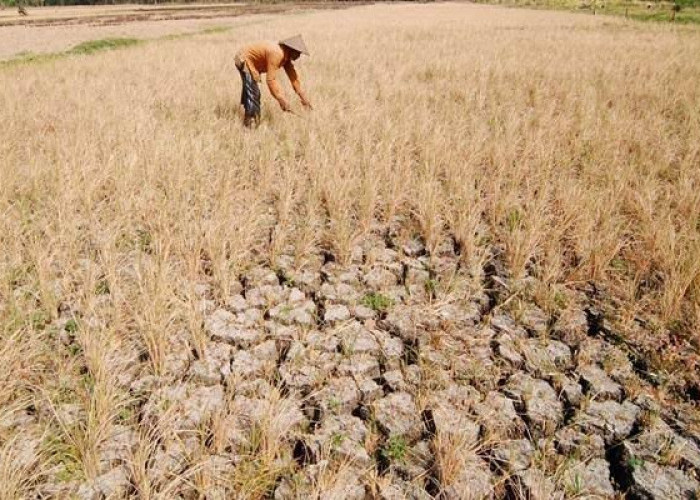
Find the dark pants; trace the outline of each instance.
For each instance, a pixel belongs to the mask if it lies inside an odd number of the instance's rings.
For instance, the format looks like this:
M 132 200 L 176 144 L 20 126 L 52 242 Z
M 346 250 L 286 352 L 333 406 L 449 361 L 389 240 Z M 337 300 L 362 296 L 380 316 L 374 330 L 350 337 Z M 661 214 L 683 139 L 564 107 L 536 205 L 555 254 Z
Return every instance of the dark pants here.
M 260 119 L 261 107 L 260 100 L 261 96 L 258 84 L 252 76 L 249 70 L 245 64 L 241 64 L 238 68 L 242 81 L 241 105 L 243 105 L 245 113 L 244 122 L 244 126 L 250 126 L 254 123 L 258 123 Z

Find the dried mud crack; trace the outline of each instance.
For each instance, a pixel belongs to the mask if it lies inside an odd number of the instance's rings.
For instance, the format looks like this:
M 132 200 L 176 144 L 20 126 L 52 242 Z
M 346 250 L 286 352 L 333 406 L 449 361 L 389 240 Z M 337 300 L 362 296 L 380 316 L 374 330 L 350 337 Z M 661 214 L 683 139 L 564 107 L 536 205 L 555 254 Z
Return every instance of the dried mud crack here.
M 273 266 L 252 267 L 234 283 L 232 295 L 216 299 L 207 283 L 197 285 L 204 337 L 199 346 L 185 333 L 171 340 L 157 375 L 131 372 L 121 379 L 133 398 L 128 408 L 136 418 L 104 438 L 96 464 L 100 471 L 93 481 L 48 481 L 42 495 L 77 494 L 81 499 L 133 495 L 134 457 L 154 484 L 172 484 L 173 478 L 204 475 L 212 492 L 225 496 L 233 481 L 238 487 L 253 481 L 256 494 L 279 500 L 297 498 L 569 498 L 574 497 L 689 498 L 699 489 L 700 453 L 696 439 L 668 408 L 651 396 L 653 387 L 639 372 L 633 359 L 606 334 L 601 315 L 583 299 L 552 317 L 530 302 L 522 302 L 517 312 L 506 305 L 514 284 L 494 260 L 478 280 L 462 275 L 454 245 L 448 242 L 431 256 L 420 241 L 376 235 L 356 246 L 348 263 L 341 263 L 326 252 L 306 257 L 300 266 L 289 256 L 281 255 Z M 65 424 L 81 419 L 65 404 L 55 410 Z M 184 482 L 171 487 L 185 495 L 193 488 Z

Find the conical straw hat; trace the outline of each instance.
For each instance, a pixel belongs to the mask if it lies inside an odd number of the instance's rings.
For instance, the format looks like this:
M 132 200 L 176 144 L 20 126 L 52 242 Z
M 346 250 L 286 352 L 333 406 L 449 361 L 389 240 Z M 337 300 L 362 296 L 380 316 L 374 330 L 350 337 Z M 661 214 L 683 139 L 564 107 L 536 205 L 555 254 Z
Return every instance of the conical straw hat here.
M 280 41 L 279 44 L 286 46 L 301 53 L 302 54 L 309 55 L 308 50 L 303 40 L 301 35 L 296 35 L 296 36 L 289 38 Z

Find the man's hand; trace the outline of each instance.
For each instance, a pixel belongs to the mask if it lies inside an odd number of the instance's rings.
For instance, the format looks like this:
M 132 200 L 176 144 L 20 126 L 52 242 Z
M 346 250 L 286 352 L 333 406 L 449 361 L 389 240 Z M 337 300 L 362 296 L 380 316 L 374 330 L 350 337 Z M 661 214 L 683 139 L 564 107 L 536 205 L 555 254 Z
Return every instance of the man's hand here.
M 292 110 L 289 104 L 285 101 L 281 101 L 280 104 L 281 109 L 285 112 L 291 112 Z

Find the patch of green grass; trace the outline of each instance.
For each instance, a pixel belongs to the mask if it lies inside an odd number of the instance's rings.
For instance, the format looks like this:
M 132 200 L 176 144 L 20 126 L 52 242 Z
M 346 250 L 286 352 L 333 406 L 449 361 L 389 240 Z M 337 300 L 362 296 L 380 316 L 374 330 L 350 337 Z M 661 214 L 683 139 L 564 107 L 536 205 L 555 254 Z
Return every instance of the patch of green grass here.
M 63 464 L 63 467 L 59 469 L 56 473 L 55 477 L 59 483 L 71 482 L 78 479 L 82 478 L 82 472 L 78 466 L 77 462 L 68 462 Z
M 38 330 L 43 330 L 50 321 L 50 315 L 42 310 L 37 310 L 31 314 L 30 319 L 30 323 L 33 329 Z
M 346 437 L 342 434 L 340 433 L 336 433 L 331 436 L 330 442 L 331 448 L 335 449 L 340 447 L 344 441 Z
M 93 393 L 95 388 L 95 379 L 89 372 L 82 375 L 80 379 L 80 383 L 83 389 L 88 393 Z
M 133 409 L 129 406 L 125 406 L 119 409 L 117 416 L 117 420 L 123 424 L 127 424 L 132 422 L 135 414 Z
M 143 252 L 148 254 L 152 253 L 152 249 L 153 239 L 151 234 L 148 230 L 144 229 L 136 229 L 136 244 L 137 248 Z
M 142 40 L 133 38 L 106 38 L 108 39 L 103 39 L 88 41 L 77 45 L 68 51 L 67 54 L 92 54 L 100 51 L 111 50 L 133 46 L 144 42 Z
M 629 14 L 629 18 L 641 21 L 670 22 L 670 11 L 660 11 L 654 12 L 640 11 L 638 12 L 632 12 Z M 677 13 L 673 22 L 679 24 L 700 24 L 700 10 L 690 11 L 684 11 L 682 10 Z
M 559 309 L 564 309 L 568 306 L 568 301 L 566 295 L 560 291 L 556 291 L 554 295 L 554 302 L 555 306 Z
M 640 467 L 644 465 L 644 460 L 638 457 L 630 457 L 627 462 L 627 465 L 633 470 L 635 470 Z
M 95 295 L 105 295 L 110 293 L 110 289 L 108 281 L 105 279 L 101 279 L 96 283 L 95 290 Z
M 279 313 L 282 316 L 286 317 L 290 315 L 294 308 L 290 305 L 285 304 L 280 308 Z
M 622 258 L 618 257 L 614 257 L 610 262 L 610 266 L 614 269 L 618 271 L 625 272 L 629 269 L 628 263 Z
M 197 33 L 200 34 L 215 34 L 227 32 L 233 29 L 229 26 L 212 26 L 214 27 L 207 28 Z
M 340 400 L 334 397 L 333 397 L 328 400 L 328 406 L 331 411 L 335 411 L 339 409 L 341 405 L 341 404 Z
M 393 306 L 394 301 L 390 298 L 379 293 L 371 292 L 373 293 L 366 294 L 361 300 L 361 304 L 365 306 L 378 312 L 385 312 L 389 307 Z
M 567 484 L 566 493 L 570 496 L 578 496 L 583 490 L 583 481 L 581 475 L 578 473 L 576 473 L 571 483 Z
M 70 482 L 76 480 L 82 479 L 83 473 L 79 460 L 79 455 L 76 449 L 70 444 L 61 439 L 60 437 L 54 434 L 48 434 L 44 441 L 44 448 L 49 452 L 50 462 L 56 466 L 57 471 L 55 477 L 60 482 Z
M 436 298 L 437 282 L 435 279 L 429 279 L 425 281 L 424 286 L 425 292 L 432 298 Z
M 31 283 L 36 275 L 36 270 L 34 264 L 24 264 L 10 267 L 7 275 L 7 279 L 10 285 L 15 288 Z M 699 223 L 700 225 L 700 218 Z
M 387 460 L 391 461 L 402 462 L 406 459 L 408 448 L 408 444 L 403 436 L 392 436 L 381 451 L 381 455 Z
M 158 39 L 165 40 L 169 41 L 182 39 L 190 37 L 194 35 L 204 35 L 217 34 L 229 31 L 232 28 L 223 26 L 221 26 L 208 28 L 194 33 L 177 33 L 166 35 Z
M 64 330 L 67 332 L 72 334 L 78 331 L 79 326 L 76 320 L 74 319 L 69 319 L 64 326 Z
M 677 319 L 673 319 L 675 320 L 670 320 L 667 325 L 668 330 L 676 335 L 681 335 L 683 331 L 683 322 Z
M 67 348 L 71 356 L 79 356 L 82 352 L 82 348 L 79 344 L 75 343 L 71 343 Z
M 506 215 L 506 225 L 509 232 L 513 232 L 520 226 L 522 219 L 522 215 L 518 209 L 513 209 Z

